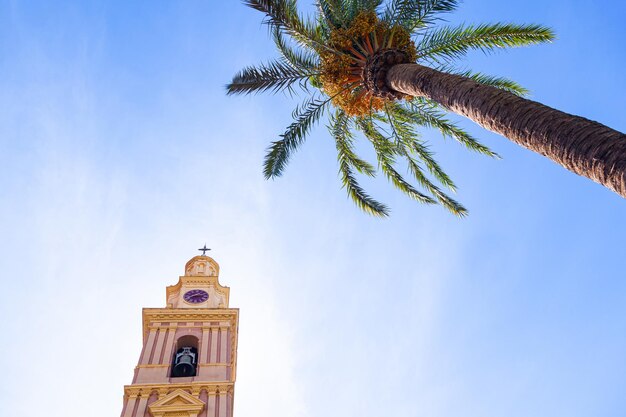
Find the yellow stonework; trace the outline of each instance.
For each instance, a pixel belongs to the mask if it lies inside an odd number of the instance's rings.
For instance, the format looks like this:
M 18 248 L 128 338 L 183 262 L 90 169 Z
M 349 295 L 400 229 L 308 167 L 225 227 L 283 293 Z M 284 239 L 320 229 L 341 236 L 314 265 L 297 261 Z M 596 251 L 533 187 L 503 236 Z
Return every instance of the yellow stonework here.
M 121 417 L 233 417 L 234 385 L 236 377 L 238 322 L 239 309 L 229 308 L 230 289 L 219 284 L 219 265 L 209 256 L 197 256 L 185 263 L 185 276 L 180 276 L 177 284 L 166 287 L 166 308 L 144 308 L 142 313 L 143 331 L 143 347 L 135 370 L 132 384 L 124 386 L 124 404 Z M 193 376 L 180 376 L 178 358 L 182 355 L 195 360 Z
M 163 398 L 153 403 L 148 407 L 151 414 L 155 417 L 178 416 L 193 417 L 197 417 L 204 407 L 204 403 L 192 395 L 188 394 L 184 389 L 177 389 L 170 393 Z

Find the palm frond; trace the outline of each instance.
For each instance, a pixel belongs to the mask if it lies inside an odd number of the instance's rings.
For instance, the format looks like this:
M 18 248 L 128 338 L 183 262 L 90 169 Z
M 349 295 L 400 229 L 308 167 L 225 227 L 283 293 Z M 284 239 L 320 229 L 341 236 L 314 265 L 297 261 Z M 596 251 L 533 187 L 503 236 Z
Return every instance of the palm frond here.
M 343 163 L 340 162 L 340 173 L 341 171 L 343 185 L 351 198 L 359 208 L 368 213 L 380 217 L 387 217 L 389 213 L 388 207 L 369 196 L 358 183 L 349 164 Z
M 403 109 L 409 112 L 414 123 L 439 130 L 441 134 L 447 137 L 451 137 L 469 149 L 488 156 L 499 158 L 498 154 L 492 151 L 486 146 L 482 144 L 468 133 L 446 118 L 446 113 L 440 110 L 437 104 L 429 100 L 417 97 L 410 101 L 409 109 Z
M 361 118 L 357 120 L 357 125 L 364 134 L 371 142 L 375 149 L 381 170 L 392 184 L 405 194 L 419 202 L 427 204 L 432 204 L 436 202 L 430 197 L 420 192 L 409 183 L 402 176 L 394 167 L 395 161 L 395 157 L 398 153 L 398 149 L 396 145 L 385 137 L 377 128 L 371 119 L 367 118 Z
M 450 12 L 456 9 L 459 3 L 459 0 L 392 0 L 388 5 L 386 10 L 381 19 L 388 21 L 391 26 L 398 24 L 411 32 L 419 28 L 432 24 L 438 19 L 437 14 L 446 12 Z
M 317 71 L 319 67 L 319 60 L 316 55 L 307 50 L 301 50 L 293 48 L 280 30 L 275 27 L 272 31 L 275 44 L 284 59 L 293 67 L 298 70 L 313 72 Z
M 372 11 L 377 12 L 377 10 L 385 0 L 316 0 L 315 3 L 318 7 L 321 22 L 327 22 L 329 27 L 340 28 L 345 28 L 349 27 L 353 20 L 360 12 L 367 11 Z
M 454 214 L 460 217 L 467 215 L 467 209 L 444 192 L 432 182 L 428 179 L 419 163 L 413 158 L 412 154 L 416 154 L 424 162 L 430 173 L 444 185 L 454 191 L 456 188 L 452 181 L 435 160 L 432 153 L 428 150 L 427 146 L 418 140 L 416 135 L 411 127 L 410 118 L 397 103 L 394 107 L 386 107 L 385 110 L 389 124 L 398 143 L 398 152 L 402 154 L 407 160 L 410 171 L 421 186 L 428 190 L 431 194 L 435 196 L 439 203 Z
M 331 99 L 321 100 L 314 97 L 307 100 L 295 109 L 292 115 L 294 120 L 282 135 L 280 140 L 272 142 L 266 154 L 263 171 L 266 179 L 274 178 L 281 175 L 288 162 L 290 157 L 306 139 L 306 137 L 310 130 L 319 120 L 323 115 Z
M 456 186 L 450 177 L 445 172 L 434 158 L 434 154 L 430 150 L 426 144 L 418 140 L 414 140 L 410 142 L 406 142 L 407 147 L 410 147 L 419 157 L 424 163 L 431 174 L 440 182 L 445 186 L 452 191 L 456 191 Z
M 336 145 L 341 154 L 342 159 L 346 161 L 360 173 L 372 177 L 376 176 L 376 169 L 369 163 L 358 157 L 354 150 L 354 136 L 351 130 L 351 120 L 342 109 L 338 109 L 329 119 L 329 131 L 336 141 Z
M 353 136 L 349 124 L 350 120 L 343 111 L 338 110 L 330 120 L 329 130 L 335 139 L 338 156 L 339 170 L 342 179 L 342 183 L 348 194 L 358 207 L 368 213 L 377 216 L 383 217 L 388 215 L 388 207 L 369 196 L 359 184 L 354 175 L 353 168 L 362 173 L 369 176 L 375 176 L 375 168 L 355 155 L 353 147 Z
M 324 20 L 333 28 L 341 28 L 347 26 L 346 17 L 347 8 L 346 7 L 348 2 L 345 0 L 316 0 L 316 4 L 320 14 L 320 17 Z
M 434 184 L 427 178 L 422 169 L 415 159 L 408 155 L 407 156 L 410 171 L 421 186 L 427 189 L 436 197 L 440 204 L 459 217 L 463 217 L 468 214 L 468 210 L 461 204 L 442 191 L 441 189 Z
M 258 93 L 268 91 L 275 93 L 282 91 L 293 92 L 294 83 L 306 91 L 309 77 L 317 75 L 314 71 L 301 69 L 297 67 L 290 65 L 280 59 L 276 61 L 272 61 L 267 64 L 262 64 L 256 67 L 247 67 L 236 74 L 230 84 L 226 85 L 227 95 Z
M 440 71 L 465 77 L 470 78 L 480 84 L 488 85 L 494 87 L 510 92 L 524 98 L 529 94 L 529 90 L 512 80 L 504 77 L 493 76 L 469 70 L 464 71 L 458 70 L 448 65 L 443 65 L 435 68 Z
M 325 44 L 325 40 L 322 38 L 320 29 L 318 25 L 301 17 L 298 12 L 296 0 L 244 0 L 245 5 L 263 13 L 267 16 L 264 21 L 271 29 L 276 28 L 292 37 L 296 42 L 313 50 L 320 49 L 329 49 Z
M 378 13 L 378 9 L 386 0 L 343 0 L 344 7 L 346 11 L 346 16 L 349 18 L 354 18 L 358 14 L 363 11 L 374 11 Z M 349 19 L 348 22 L 352 22 Z
M 423 161 L 431 174 L 440 182 L 445 186 L 452 191 L 456 191 L 456 187 L 453 181 L 445 172 L 434 158 L 434 154 L 429 149 L 427 145 L 421 141 L 413 126 L 414 120 L 409 112 L 399 104 L 395 103 L 390 103 L 385 106 L 385 111 L 388 122 L 393 129 L 393 133 L 397 138 L 398 142 L 403 146 L 407 157 L 414 152 Z
M 477 49 L 486 53 L 498 48 L 516 47 L 553 41 L 555 36 L 551 29 L 538 25 L 533 25 L 498 24 L 462 25 L 454 27 L 440 27 L 425 33 L 417 43 L 417 59 L 424 59 L 436 62 L 445 62 L 462 57 L 470 50 Z

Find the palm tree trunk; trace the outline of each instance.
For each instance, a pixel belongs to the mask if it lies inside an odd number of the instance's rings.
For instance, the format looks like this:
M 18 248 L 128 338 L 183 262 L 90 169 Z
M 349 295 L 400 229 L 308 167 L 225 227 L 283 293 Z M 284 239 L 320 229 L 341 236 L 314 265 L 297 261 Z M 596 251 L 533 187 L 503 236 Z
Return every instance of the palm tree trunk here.
M 455 113 L 465 116 L 487 129 L 500 134 L 520 145 L 547 157 L 575 173 L 590 178 L 626 198 L 626 135 L 594 121 L 565 113 L 536 102 L 519 97 L 511 93 L 490 86 L 479 84 L 469 78 L 440 72 L 417 64 L 398 64 L 389 69 L 386 80 L 388 86 L 394 90 L 413 96 L 422 96 L 437 102 Z

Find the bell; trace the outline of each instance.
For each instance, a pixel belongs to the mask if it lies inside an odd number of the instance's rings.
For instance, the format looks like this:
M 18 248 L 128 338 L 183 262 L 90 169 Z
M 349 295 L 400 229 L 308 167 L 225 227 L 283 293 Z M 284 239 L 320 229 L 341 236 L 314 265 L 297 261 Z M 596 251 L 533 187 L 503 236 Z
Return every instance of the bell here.
M 196 355 L 193 351 L 191 347 L 183 347 L 177 351 L 175 359 L 172 373 L 172 377 L 186 377 L 195 376 L 196 372 Z

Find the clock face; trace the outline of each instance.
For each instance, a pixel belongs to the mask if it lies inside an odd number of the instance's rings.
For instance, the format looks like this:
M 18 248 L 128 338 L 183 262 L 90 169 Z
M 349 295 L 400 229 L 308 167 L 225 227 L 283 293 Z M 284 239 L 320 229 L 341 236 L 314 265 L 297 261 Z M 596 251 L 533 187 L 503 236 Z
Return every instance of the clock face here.
M 190 303 L 201 303 L 207 301 L 209 296 L 207 292 L 203 290 L 198 289 L 194 289 L 189 291 L 188 291 L 183 295 L 184 300 Z

